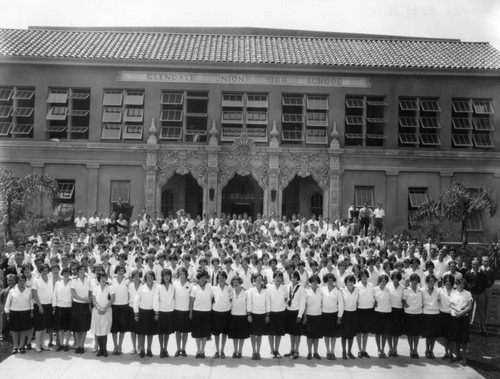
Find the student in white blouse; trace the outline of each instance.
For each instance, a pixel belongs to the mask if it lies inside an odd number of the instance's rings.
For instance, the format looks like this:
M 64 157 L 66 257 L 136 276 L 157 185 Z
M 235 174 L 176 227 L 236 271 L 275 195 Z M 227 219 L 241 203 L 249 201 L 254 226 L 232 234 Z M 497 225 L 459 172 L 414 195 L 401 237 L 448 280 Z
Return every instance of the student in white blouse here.
M 467 366 L 467 346 L 470 339 L 469 332 L 469 315 L 474 301 L 470 292 L 464 289 L 464 278 L 459 278 L 455 280 L 456 290 L 451 293 L 450 300 L 451 314 L 452 318 L 451 331 L 451 339 L 454 343 L 455 347 L 455 355 L 451 360 L 453 363 L 461 360 L 463 365 Z
M 239 359 L 242 357 L 242 350 L 245 339 L 249 338 L 250 334 L 250 329 L 247 317 L 247 291 L 242 287 L 243 281 L 240 276 L 234 276 L 232 282 L 233 289 L 231 307 L 231 318 L 229 334 L 229 338 L 233 339 L 234 351 L 232 357 Z
M 190 297 L 190 318 L 192 321 L 192 337 L 196 339 L 197 351 L 195 358 L 205 359 L 205 347 L 207 340 L 210 336 L 211 332 L 211 319 L 210 315 L 212 307 L 211 285 L 207 283 L 208 279 L 208 272 L 204 270 L 199 272 L 196 276 L 198 283 L 192 287 Z
M 370 358 L 366 350 L 368 334 L 372 332 L 374 301 L 375 303 L 374 292 L 374 288 L 372 283 L 368 281 L 369 277 L 369 272 L 365 269 L 360 270 L 358 279 L 359 281 L 356 285 L 359 291 L 359 295 L 357 309 L 357 326 L 358 330 L 357 335 L 357 342 L 359 351 L 357 356 L 360 358 Z
M 214 336 L 216 348 L 216 352 L 213 358 L 225 358 L 224 350 L 230 325 L 231 313 L 232 290 L 230 286 L 226 284 L 227 277 L 227 273 L 221 270 L 217 276 L 217 285 L 212 287 L 212 323 L 211 332 Z
M 71 327 L 71 313 L 72 301 L 70 272 L 68 267 L 61 269 L 62 279 L 55 284 L 52 302 L 54 319 L 54 329 L 58 334 L 60 344 L 56 350 L 59 351 L 69 351 L 69 340 L 71 335 L 70 331 Z
M 52 328 L 52 305 L 53 281 L 48 276 L 50 270 L 48 265 L 42 264 L 39 269 L 41 275 L 33 281 L 32 294 L 34 305 L 34 319 L 35 341 L 36 344 L 35 351 L 39 352 L 50 349 L 44 345 L 45 331 Z
M 288 297 L 288 288 L 283 284 L 284 276 L 280 270 L 273 273 L 273 283 L 267 286 L 270 302 L 270 314 L 268 326 L 269 340 L 272 358 L 281 358 L 279 350 L 281 339 L 285 332 L 286 313 L 285 313 Z
M 138 330 L 137 321 L 135 321 L 134 308 L 133 310 L 136 295 L 142 285 L 141 279 L 142 277 L 142 270 L 138 269 L 134 269 L 131 273 L 130 277 L 131 281 L 128 286 L 128 302 L 129 322 L 129 326 L 131 333 L 131 338 L 133 349 L 131 353 L 132 355 L 137 353 L 137 334 Z
M 250 323 L 252 350 L 253 351 L 252 360 L 261 360 L 260 351 L 262 339 L 262 335 L 266 334 L 266 325 L 269 321 L 270 309 L 270 304 L 269 295 L 263 285 L 264 283 L 264 278 L 262 273 L 258 273 L 253 275 L 253 281 L 255 286 L 247 290 L 247 306 L 248 322 Z
M 322 316 L 323 334 L 327 351 L 326 358 L 330 360 L 335 360 L 335 349 L 336 339 L 344 311 L 344 304 L 342 292 L 336 285 L 336 277 L 332 272 L 327 272 L 323 277 L 323 281 L 324 285 L 321 289 L 323 293 L 322 310 Z
M 450 299 L 455 281 L 455 277 L 451 274 L 445 274 L 442 279 L 443 287 L 438 289 L 438 296 L 440 317 L 439 326 L 441 332 L 440 334 L 444 340 L 445 356 L 444 354 L 443 359 L 449 359 L 452 357 L 450 336 L 451 326 L 451 310 Z
M 72 304 L 72 316 L 71 329 L 74 333 L 75 339 L 75 353 L 80 354 L 85 353 L 84 346 L 87 332 L 90 328 L 91 315 L 90 310 L 91 293 L 90 280 L 86 274 L 87 267 L 83 265 L 79 265 L 76 269 L 77 271 L 77 277 L 72 282 L 71 288 L 73 301 Z
M 429 359 L 436 359 L 433 352 L 436 339 L 439 337 L 440 331 L 439 318 L 440 320 L 439 311 L 439 304 L 438 300 L 439 296 L 437 286 L 437 277 L 431 274 L 426 277 L 426 286 L 421 288 L 423 305 L 422 328 L 421 333 L 422 337 L 426 338 L 426 347 L 425 356 Z
M 401 282 L 402 276 L 400 272 L 396 271 L 391 273 L 391 281 L 386 285 L 390 292 L 391 314 L 391 338 L 389 338 L 389 350 L 388 357 L 398 357 L 397 349 L 400 336 L 403 334 L 403 321 L 404 313 L 402 300 L 403 298 L 403 291 L 404 287 Z
M 374 288 L 374 294 L 375 302 L 374 315 L 375 315 L 373 328 L 376 335 L 376 341 L 379 358 L 386 358 L 385 349 L 386 341 L 391 338 L 390 334 L 391 328 L 391 313 L 392 309 L 391 304 L 391 294 L 387 285 L 389 281 L 389 277 L 385 274 L 383 274 L 378 277 L 378 286 Z
M 145 284 L 140 287 L 136 294 L 134 302 L 134 317 L 137 324 L 138 343 L 140 352 L 140 357 L 144 359 L 145 353 L 145 338 L 147 335 L 147 355 L 152 358 L 153 354 L 151 349 L 154 335 L 158 334 L 159 306 L 159 302 L 158 287 L 155 283 L 155 276 L 153 270 L 146 272 L 145 279 Z
M 128 285 L 128 280 L 125 279 L 126 267 L 118 264 L 114 269 L 114 273 L 115 277 L 112 281 L 111 286 L 111 294 L 115 296 L 115 300 L 112 305 L 112 325 L 111 330 L 114 346 L 112 355 L 122 355 L 122 345 L 125 333 L 130 330 L 130 324 L 129 301 L 128 294 L 129 290 Z
M 190 295 L 193 284 L 188 281 L 188 270 L 183 266 L 178 268 L 177 272 L 178 278 L 173 284 L 175 291 L 174 324 L 176 335 L 176 340 L 177 350 L 174 356 L 177 357 L 181 356 L 187 358 L 187 354 L 185 350 L 188 336 L 188 334 L 191 330 L 191 324 L 189 316 L 190 312 Z
M 168 345 L 169 335 L 174 333 L 174 318 L 175 296 L 175 291 L 172 282 L 172 271 L 165 267 L 161 272 L 161 283 L 159 286 L 159 312 L 158 331 L 160 347 L 160 358 L 165 358 L 169 357 L 167 349 Z
M 352 353 L 352 348 L 354 337 L 357 332 L 357 306 L 359 295 L 359 289 L 355 287 L 356 279 L 354 275 L 348 275 L 345 279 L 345 286 L 342 291 L 344 306 L 344 313 L 341 321 L 342 351 L 342 358 L 345 360 L 349 358 L 351 359 L 355 359 L 355 357 Z
M 420 277 L 419 275 L 414 273 L 409 276 L 410 286 L 403 291 L 403 304 L 405 312 L 404 320 L 405 332 L 407 335 L 408 341 L 410 348 L 410 358 L 418 359 L 419 357 L 417 350 L 421 328 L 422 308 L 422 295 L 419 289 Z
M 298 271 L 295 271 L 290 274 L 291 283 L 289 286 L 289 293 L 286 314 L 286 328 L 287 332 L 290 336 L 290 341 L 291 349 L 290 353 L 284 355 L 286 358 L 291 356 L 294 360 L 299 358 L 299 348 L 302 331 L 302 320 L 304 315 L 306 303 L 306 291 L 300 283 L 301 277 Z
M 32 325 L 33 315 L 33 303 L 31 291 L 26 286 L 27 277 L 23 274 L 21 274 L 17 277 L 18 281 L 16 286 L 9 291 L 5 305 L 5 311 L 11 332 L 13 343 L 13 347 L 12 354 L 20 353 L 25 354 L 25 349 L 22 345 L 27 337 Z
M 319 339 L 323 336 L 322 317 L 322 313 L 323 293 L 319 287 L 320 280 L 317 275 L 312 275 L 309 279 L 310 288 L 306 289 L 306 307 L 304 321 L 305 329 L 305 333 L 307 337 L 307 341 L 308 353 L 307 358 L 309 361 L 313 357 L 320 360 L 321 358 L 318 352 Z M 314 347 L 314 353 L 311 352 Z

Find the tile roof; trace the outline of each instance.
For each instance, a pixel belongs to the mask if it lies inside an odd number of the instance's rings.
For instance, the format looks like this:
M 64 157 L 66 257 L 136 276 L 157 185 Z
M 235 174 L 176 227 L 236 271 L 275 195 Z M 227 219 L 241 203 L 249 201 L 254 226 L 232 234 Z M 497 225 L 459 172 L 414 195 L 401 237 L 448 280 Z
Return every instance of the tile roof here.
M 445 40 L 372 37 L 352 38 L 348 37 L 256 35 L 189 33 L 123 31 L 26 29 L 0 29 L 0 57 L 55 58 L 65 60 L 97 60 L 110 61 L 117 60 L 180 63 L 230 63 L 346 67 L 357 67 L 370 68 L 374 67 L 424 69 L 500 70 L 500 52 L 487 43 L 469 42 L 462 42 L 455 40 Z

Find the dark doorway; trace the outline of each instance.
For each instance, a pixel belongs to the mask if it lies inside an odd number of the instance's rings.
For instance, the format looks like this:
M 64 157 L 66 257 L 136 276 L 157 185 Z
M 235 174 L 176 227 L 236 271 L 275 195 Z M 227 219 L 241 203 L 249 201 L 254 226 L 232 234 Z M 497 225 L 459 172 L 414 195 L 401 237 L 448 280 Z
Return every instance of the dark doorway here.
M 323 215 L 323 192 L 314 179 L 310 176 L 304 178 L 296 176 L 294 178 L 283 191 L 282 204 L 282 214 L 290 218 L 293 214 L 308 218 L 314 213 L 316 217 Z
M 245 176 L 235 175 L 224 188 L 222 192 L 222 213 L 242 215 L 245 213 L 254 220 L 258 213 L 262 213 L 263 207 L 263 190 L 251 175 Z
M 196 218 L 197 215 L 202 216 L 203 206 L 203 190 L 191 174 L 182 175 L 178 174 L 174 174 L 162 188 L 161 205 L 161 210 L 164 216 L 167 216 L 170 211 L 175 215 L 178 210 L 182 209 L 187 213 L 191 214 L 192 218 Z

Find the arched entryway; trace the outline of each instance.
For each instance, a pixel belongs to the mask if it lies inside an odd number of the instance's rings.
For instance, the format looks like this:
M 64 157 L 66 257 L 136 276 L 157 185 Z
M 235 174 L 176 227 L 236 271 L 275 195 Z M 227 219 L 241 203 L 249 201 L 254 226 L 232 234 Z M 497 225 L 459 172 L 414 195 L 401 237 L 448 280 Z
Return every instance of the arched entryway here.
M 194 219 L 198 215 L 202 216 L 203 204 L 203 190 L 191 174 L 182 175 L 178 174 L 174 174 L 161 189 L 161 211 L 164 216 L 167 216 L 169 212 L 175 213 L 182 208 L 187 214 L 189 212 Z
M 323 203 L 323 191 L 311 176 L 305 177 L 300 177 L 296 175 L 294 178 L 283 191 L 282 200 L 282 214 L 289 218 L 293 215 L 300 215 L 302 217 L 310 218 L 313 213 L 317 217 L 324 214 Z
M 264 194 L 262 189 L 254 178 L 250 175 L 245 176 L 235 175 L 222 190 L 222 205 L 221 209 L 222 213 L 241 215 L 245 213 L 254 220 L 258 213 L 262 214 L 263 208 L 263 198 Z

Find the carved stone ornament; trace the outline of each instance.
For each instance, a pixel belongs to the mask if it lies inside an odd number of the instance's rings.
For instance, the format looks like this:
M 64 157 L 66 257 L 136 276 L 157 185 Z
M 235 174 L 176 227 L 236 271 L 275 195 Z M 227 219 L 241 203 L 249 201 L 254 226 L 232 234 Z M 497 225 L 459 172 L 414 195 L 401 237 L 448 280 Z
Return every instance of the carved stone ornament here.
M 147 143 L 150 144 L 157 144 L 157 138 L 156 133 L 157 135 L 158 130 L 155 124 L 155 118 L 152 118 L 151 126 L 150 127 L 148 131 L 149 135 Z
M 329 156 L 326 154 L 302 153 L 293 153 L 280 156 L 280 187 L 283 191 L 296 175 L 300 177 L 312 176 L 313 178 L 323 190 L 327 190 L 329 187 Z
M 190 173 L 202 188 L 206 188 L 208 160 L 208 153 L 201 151 L 183 151 L 171 150 L 158 156 L 158 184 L 163 185 L 176 173 L 183 175 Z
M 268 155 L 256 146 L 254 141 L 248 134 L 244 133 L 238 138 L 234 142 L 227 150 L 224 150 L 219 153 L 219 176 L 218 181 L 221 188 L 227 185 L 230 179 L 236 174 L 243 176 L 250 175 L 258 182 L 259 186 L 264 189 L 268 187 Z

